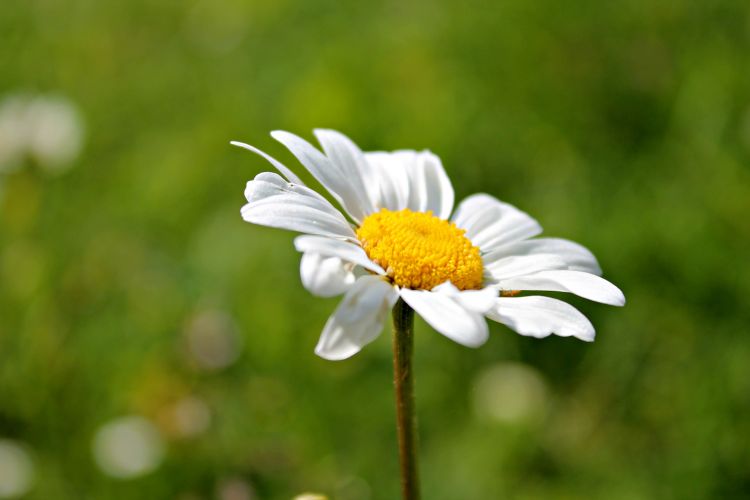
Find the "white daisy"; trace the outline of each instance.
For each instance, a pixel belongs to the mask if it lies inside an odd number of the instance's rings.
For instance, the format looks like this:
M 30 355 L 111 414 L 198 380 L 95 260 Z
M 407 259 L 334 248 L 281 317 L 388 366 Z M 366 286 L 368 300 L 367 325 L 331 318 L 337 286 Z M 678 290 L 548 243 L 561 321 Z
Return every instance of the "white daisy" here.
M 399 296 L 437 331 L 462 345 L 480 347 L 489 337 L 485 317 L 506 325 L 520 334 L 540 338 L 553 334 L 593 341 L 595 333 L 591 322 L 573 306 L 556 299 L 539 295 L 517 296 L 522 291 L 563 291 L 606 304 L 622 306 L 626 299 L 617 287 L 600 277 L 601 269 L 592 253 L 577 243 L 559 238 L 533 238 L 543 231 L 538 222 L 524 212 L 487 194 L 470 195 L 454 209 L 454 191 L 439 158 L 428 151 L 362 152 L 349 138 L 334 130 L 314 130 L 323 152 L 298 136 L 279 130 L 270 135 L 287 147 L 342 207 L 343 212 L 302 182 L 289 168 L 260 150 L 240 142 L 231 143 L 263 156 L 287 179 L 273 172 L 263 172 L 247 183 L 245 194 L 248 202 L 240 211 L 247 222 L 305 233 L 295 239 L 295 246 L 302 254 L 300 270 L 303 285 L 314 295 L 326 297 L 344 294 L 343 299 L 326 324 L 315 351 L 321 357 L 335 361 L 351 357 L 380 334 L 385 320 Z

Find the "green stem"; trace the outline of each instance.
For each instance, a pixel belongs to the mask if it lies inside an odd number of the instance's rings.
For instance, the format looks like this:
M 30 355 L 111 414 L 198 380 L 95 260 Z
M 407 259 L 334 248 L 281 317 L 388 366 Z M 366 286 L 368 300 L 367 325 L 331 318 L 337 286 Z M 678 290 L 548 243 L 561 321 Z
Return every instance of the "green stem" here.
M 397 429 L 399 448 L 402 496 L 404 500 L 416 500 L 420 499 L 418 471 L 418 452 L 416 415 L 414 399 L 414 381 L 412 365 L 414 338 L 414 310 L 400 298 L 393 308 L 393 332 L 394 378 L 397 417 Z

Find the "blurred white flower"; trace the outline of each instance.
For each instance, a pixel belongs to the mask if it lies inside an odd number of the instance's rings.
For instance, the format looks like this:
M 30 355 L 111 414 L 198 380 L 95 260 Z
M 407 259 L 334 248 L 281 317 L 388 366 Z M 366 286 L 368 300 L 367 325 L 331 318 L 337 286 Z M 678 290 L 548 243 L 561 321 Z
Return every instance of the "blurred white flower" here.
M 205 310 L 197 314 L 189 320 L 185 332 L 186 343 L 190 356 L 199 367 L 206 370 L 217 370 L 227 367 L 237 360 L 241 351 L 242 343 L 233 320 L 229 315 L 222 311 L 216 310 Z
M 255 500 L 257 496 L 254 489 L 251 484 L 239 477 L 229 477 L 231 478 L 226 478 L 219 482 L 216 488 L 216 498 L 219 500 Z
M 111 421 L 99 428 L 94 438 L 92 451 L 97 464 L 105 474 L 116 478 L 127 479 L 139 477 L 155 470 L 161 463 L 164 453 L 164 445 L 158 429 L 149 421 L 142 417 L 136 416 L 126 416 Z
M 76 159 L 82 147 L 84 134 L 82 121 L 78 111 L 70 100 L 57 96 L 39 96 L 31 102 L 29 109 L 33 125 L 29 139 L 29 145 L 31 153 L 41 166 L 51 171 L 56 171 L 68 166 Z
M 47 172 L 57 172 L 69 167 L 78 156 L 82 148 L 84 140 L 84 128 L 81 116 L 76 106 L 67 98 L 57 95 L 44 95 L 18 94 L 7 97 L 0 105 L 0 171 L 10 172 L 19 167 L 25 159 L 30 158 L 36 161 Z
M 16 442 L 8 439 L 0 439 L 0 498 L 12 498 L 19 497 L 27 493 L 32 485 L 34 474 L 34 468 L 33 463 L 28 453 L 23 446 Z
M 199 434 L 205 431 L 209 426 L 211 422 L 211 411 L 203 400 L 194 396 L 188 396 L 179 400 L 172 409 L 172 416 L 175 429 L 178 434 L 183 437 L 191 437 Z
M 519 363 L 506 362 L 493 365 L 481 372 L 477 378 L 473 394 L 475 411 L 481 417 L 500 422 L 514 424 L 537 420 L 543 417 L 547 407 L 548 392 L 546 384 L 541 375 L 532 367 Z
M 312 493 L 302 493 L 302 494 L 295 496 L 293 500 L 328 500 L 328 497 L 324 495 Z

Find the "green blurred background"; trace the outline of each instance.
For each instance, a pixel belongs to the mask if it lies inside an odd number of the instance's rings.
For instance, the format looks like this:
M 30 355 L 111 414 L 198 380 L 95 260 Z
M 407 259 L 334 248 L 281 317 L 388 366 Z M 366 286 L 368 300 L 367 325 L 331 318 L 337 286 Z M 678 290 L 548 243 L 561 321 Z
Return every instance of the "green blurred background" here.
M 490 341 L 478 351 L 460 347 L 418 321 L 416 361 L 424 498 L 429 499 L 667 499 L 750 498 L 750 265 L 750 6 L 745 0 L 619 1 L 382 2 L 192 0 L 178 1 L 4 0 L 0 10 L 0 104 L 6 102 L 0 147 L 18 149 L 0 172 L 0 496 L 39 499 L 288 499 L 307 490 L 346 500 L 398 498 L 390 345 L 387 334 L 349 361 L 333 363 L 315 357 L 312 347 L 337 300 L 312 298 L 300 285 L 292 234 L 248 225 L 239 216 L 245 182 L 270 167 L 262 159 L 227 144 L 232 139 L 253 143 L 301 172 L 301 167 L 267 132 L 282 128 L 310 138 L 312 127 L 336 127 L 366 149 L 429 148 L 441 157 L 459 198 L 484 190 L 533 214 L 551 235 L 577 240 L 595 251 L 608 278 L 623 289 L 629 301 L 623 310 L 569 298 L 593 320 L 599 336 L 593 345 L 559 337 L 534 341 L 492 323 Z M 24 151 L 18 123 L 60 137 L 58 158 L 54 140 Z

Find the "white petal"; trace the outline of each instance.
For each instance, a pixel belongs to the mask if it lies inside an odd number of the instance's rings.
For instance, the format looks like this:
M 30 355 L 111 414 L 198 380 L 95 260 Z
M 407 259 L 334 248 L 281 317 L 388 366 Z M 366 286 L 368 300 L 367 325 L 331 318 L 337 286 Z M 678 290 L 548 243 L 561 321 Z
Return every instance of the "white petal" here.
M 261 156 L 268 161 L 291 182 L 304 186 L 305 184 L 287 167 L 277 160 L 266 153 L 248 144 L 237 141 L 231 141 L 229 144 L 246 149 Z
M 499 281 L 498 287 L 505 290 L 536 290 L 570 292 L 593 301 L 618 306 L 625 305 L 625 298 L 622 292 L 614 285 L 608 281 L 595 275 L 578 271 L 562 270 L 552 270 L 539 272 L 531 275 L 521 276 Z
M 368 186 L 376 184 L 375 172 L 365 158 L 364 154 L 354 142 L 346 136 L 338 131 L 326 129 L 315 129 L 314 133 L 329 160 L 337 167 L 345 180 L 349 182 L 349 187 L 356 195 L 364 216 L 371 214 L 375 211 L 369 192 Z
M 355 281 L 355 277 L 349 266 L 338 257 L 324 257 L 318 254 L 312 253 L 304 253 L 301 259 L 300 266 L 300 276 L 304 287 L 314 295 L 322 297 L 330 297 L 342 294 L 350 288 Z
M 510 205 L 485 194 L 476 194 L 467 198 L 460 203 L 452 219 L 458 227 L 465 229 L 467 237 L 484 252 L 488 252 L 499 246 L 511 243 L 538 235 L 543 230 L 538 222 L 527 214 Z
M 434 291 L 402 289 L 398 292 L 406 303 L 410 306 L 429 324 L 440 333 L 460 344 L 470 347 L 478 347 L 486 342 L 488 335 L 488 328 L 485 320 L 481 313 L 477 313 L 464 305 L 455 295 L 441 291 Z
M 385 208 L 392 211 L 397 211 L 407 208 L 409 196 L 409 178 L 407 173 L 408 165 L 416 163 L 416 151 L 396 151 L 391 153 L 379 152 L 365 153 L 365 157 L 372 167 L 376 174 L 377 182 L 370 186 L 372 198 L 376 209 Z
M 491 319 L 506 325 L 522 335 L 540 338 L 555 334 L 561 336 L 573 336 L 585 341 L 593 341 L 595 334 L 594 328 L 590 321 L 574 307 L 562 301 L 548 297 L 536 296 L 508 298 L 497 298 L 495 307 L 486 316 Z
M 408 187 L 407 208 L 415 212 L 423 212 L 427 204 L 427 196 L 425 180 L 422 170 L 423 163 L 419 161 L 418 154 L 413 158 L 413 162 L 406 164 L 406 172 L 408 180 Z
M 358 181 L 351 179 L 351 172 L 342 171 L 339 165 L 331 160 L 305 140 L 293 134 L 283 131 L 274 131 L 270 135 L 289 149 L 310 172 L 331 194 L 344 208 L 355 221 L 359 222 L 371 212 L 367 210 L 371 205 L 368 194 L 361 189 L 361 179 L 357 177 Z
M 315 350 L 316 354 L 326 359 L 333 360 L 341 360 L 350 357 L 358 352 L 365 345 L 373 341 L 381 332 L 384 321 L 396 300 L 398 296 L 392 285 L 375 276 L 361 276 L 350 288 L 335 311 L 326 324 Z
M 485 270 L 488 271 L 495 280 L 502 280 L 517 276 L 532 274 L 545 270 L 562 269 L 566 269 L 566 263 L 560 258 L 555 255 L 545 254 L 540 254 L 536 255 L 512 256 L 499 259 L 493 262 L 488 263 L 483 259 L 485 266 Z
M 304 235 L 295 238 L 295 246 L 298 251 L 305 252 L 313 252 L 328 257 L 338 257 L 344 260 L 361 266 L 366 269 L 381 275 L 386 275 L 385 271 L 378 265 L 371 261 L 363 249 L 358 245 L 345 241 L 319 236 Z
M 247 183 L 245 194 L 248 202 L 241 210 L 243 219 L 256 224 L 313 234 L 356 240 L 356 236 L 351 227 L 342 214 L 320 195 L 307 187 L 285 182 L 280 176 L 274 173 L 266 172 L 260 174 Z
M 516 256 L 546 254 L 553 254 L 564 260 L 568 269 L 586 272 L 597 275 L 601 275 L 601 269 L 594 255 L 584 246 L 569 240 L 558 238 L 538 238 L 513 243 L 497 248 L 482 258 L 486 265 L 490 265 L 495 261 L 510 256 Z
M 409 180 L 409 189 L 407 201 L 407 208 L 416 212 L 432 211 L 435 216 L 445 219 L 449 217 L 452 210 L 454 199 L 454 192 L 451 184 L 438 157 L 428 151 L 415 153 L 412 161 L 405 164 L 407 176 Z
M 454 190 L 439 158 L 427 150 L 419 155 L 420 170 L 424 180 L 425 197 L 423 201 L 423 206 L 422 211 L 431 211 L 436 216 L 443 219 L 448 219 L 453 209 L 454 199 Z
M 375 208 L 385 208 L 395 211 L 407 208 L 415 212 L 431 211 L 435 216 L 445 219 L 449 217 L 453 207 L 454 199 L 453 188 L 439 158 L 429 151 L 418 152 L 410 150 L 402 150 L 389 153 L 379 152 L 365 153 L 366 157 L 376 175 L 374 180 L 380 188 L 373 191 Z
M 497 290 L 490 287 L 488 287 L 481 290 L 468 290 L 462 291 L 458 297 L 458 301 L 469 310 L 478 313 L 483 314 L 492 308 L 495 300 L 498 296 Z
M 479 290 L 467 290 L 461 291 L 449 281 L 447 281 L 433 288 L 432 292 L 440 293 L 451 297 L 455 299 L 468 310 L 482 314 L 494 307 L 495 299 L 499 296 L 495 287 L 489 287 Z

